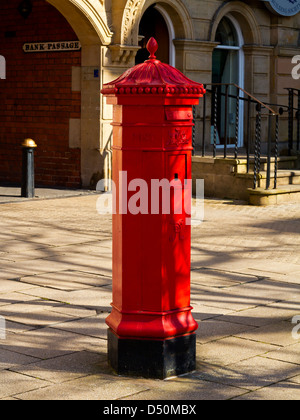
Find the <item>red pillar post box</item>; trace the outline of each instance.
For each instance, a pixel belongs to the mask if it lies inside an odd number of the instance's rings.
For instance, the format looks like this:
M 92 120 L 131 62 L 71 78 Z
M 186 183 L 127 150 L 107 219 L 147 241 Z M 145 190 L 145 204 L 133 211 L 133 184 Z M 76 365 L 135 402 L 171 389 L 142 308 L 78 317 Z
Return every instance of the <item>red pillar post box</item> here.
M 107 103 L 113 105 L 113 180 L 114 190 L 113 239 L 113 294 L 112 311 L 106 321 L 108 328 L 108 356 L 110 364 L 119 374 L 134 375 L 163 379 L 167 377 L 186 373 L 195 369 L 197 324 L 193 318 L 190 303 L 190 263 L 191 241 L 190 209 L 191 205 L 191 166 L 193 117 L 192 106 L 198 103 L 205 92 L 202 85 L 191 81 L 176 69 L 157 60 L 155 55 L 158 45 L 152 37 L 147 46 L 150 53 L 149 60 L 129 70 L 116 80 L 104 86 L 102 92 L 107 98 Z

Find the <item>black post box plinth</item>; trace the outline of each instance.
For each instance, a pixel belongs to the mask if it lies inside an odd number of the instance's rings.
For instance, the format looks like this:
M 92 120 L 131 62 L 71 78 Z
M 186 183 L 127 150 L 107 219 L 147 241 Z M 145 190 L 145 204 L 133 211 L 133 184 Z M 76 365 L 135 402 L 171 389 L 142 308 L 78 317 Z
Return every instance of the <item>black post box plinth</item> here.
M 108 361 L 112 368 L 120 375 L 133 376 L 156 379 L 165 379 L 169 377 L 176 376 L 192 372 L 196 369 L 196 334 L 192 334 L 173 338 L 166 340 L 156 340 L 124 339 L 120 338 L 110 329 L 108 329 Z
M 37 146 L 33 140 L 27 138 L 22 145 L 22 154 L 23 152 L 22 161 L 22 180 L 21 193 L 21 197 L 28 198 L 35 198 L 35 187 L 34 164 L 34 151 Z

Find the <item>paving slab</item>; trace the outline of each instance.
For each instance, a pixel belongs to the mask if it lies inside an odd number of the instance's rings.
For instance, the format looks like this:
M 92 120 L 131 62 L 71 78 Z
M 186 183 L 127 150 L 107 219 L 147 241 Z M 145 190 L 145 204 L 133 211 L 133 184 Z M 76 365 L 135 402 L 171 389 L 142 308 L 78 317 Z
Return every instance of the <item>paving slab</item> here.
M 300 390 L 299 385 L 291 381 L 283 381 L 261 389 L 254 392 L 251 392 L 237 398 L 234 398 L 234 400 L 257 400 L 278 401 L 288 401 L 286 400 L 293 401 L 300 400 Z
M 296 376 L 291 378 L 290 377 L 290 382 L 291 382 L 295 383 L 300 384 L 300 376 Z
M 253 327 L 227 322 L 223 322 L 219 320 L 215 319 L 211 319 L 209 320 L 204 320 L 199 323 L 199 327 L 197 331 L 197 342 L 202 344 L 228 337 L 235 335 L 238 336 L 243 337 L 243 332 L 247 336 L 248 333 L 251 337 L 251 334 Z M 197 314 L 194 314 L 195 321 L 198 321 Z
M 36 377 L 52 383 L 61 383 L 73 380 L 82 377 L 99 373 L 99 364 L 106 360 L 106 355 L 99 356 L 99 353 L 96 353 L 88 351 L 81 351 L 41 361 L 31 361 L 30 365 L 29 362 L 24 366 L 20 366 L 9 369 L 16 372 L 21 373 L 27 376 Z
M 2 348 L 6 350 L 41 359 L 49 359 L 83 350 L 91 350 L 106 353 L 107 351 L 107 343 L 106 341 L 82 334 L 78 334 L 63 330 L 48 327 L 44 327 L 18 334 L 7 332 L 5 340 L 0 340 L 0 349 Z
M 265 354 L 265 357 L 281 361 L 283 361 L 300 365 L 300 359 L 299 355 L 300 349 L 300 336 L 299 338 L 299 342 L 294 342 L 294 344 L 277 349 Z M 300 379 L 300 376 L 297 378 Z
M 280 382 L 284 380 L 290 380 L 296 376 L 299 371 L 299 366 L 294 364 L 281 361 L 260 356 L 256 356 L 224 366 L 214 365 L 206 365 L 201 372 L 200 368 L 194 375 L 200 379 L 237 387 L 251 391 L 270 386 L 272 384 Z
M 23 393 L 19 393 L 17 397 L 22 400 L 113 400 L 132 395 L 135 395 L 147 389 L 147 386 L 135 383 L 136 381 L 129 380 L 125 378 L 113 378 L 100 374 L 96 375 L 91 375 L 66 382 L 41 388 Z
M 198 286 L 192 285 L 191 292 L 191 299 L 195 305 L 197 304 L 209 306 L 226 309 L 233 311 L 237 311 L 248 310 L 271 303 L 278 301 L 271 298 L 267 295 L 252 296 L 248 294 L 239 293 L 236 289 L 232 290 L 227 288 L 221 289 L 215 289 L 215 288 L 208 290 Z
M 64 197 L 84 196 L 85 195 L 96 194 L 96 192 L 87 189 L 79 190 L 59 188 L 35 187 L 35 198 L 29 199 L 21 197 L 21 187 L 13 185 L 0 185 L 0 204 L 3 204 L 19 202 L 24 202 L 41 200 L 56 199 Z
M 11 351 L 3 349 L 0 349 L 0 371 L 7 370 L 11 370 L 15 367 L 17 366 L 30 364 L 35 362 L 39 360 L 39 359 L 21 354 Z
M 0 272 L 1 290 L 0 291 L 0 300 L 3 296 L 3 294 L 18 292 L 22 292 L 23 291 L 32 289 L 33 287 L 32 285 L 23 283 L 20 280 L 20 278 L 17 273 L 9 272 L 5 270 Z M 1 279 L 2 275 L 6 279 Z
M 270 324 L 244 332 L 236 334 L 240 338 L 272 344 L 280 346 L 287 346 L 296 342 L 292 335 L 292 329 L 293 327 L 290 321 L 281 321 L 283 322 L 274 323 Z
M 46 273 L 34 276 L 28 276 L 21 279 L 22 282 L 46 287 L 68 291 L 81 290 L 85 288 L 89 288 L 91 286 L 101 286 L 106 285 L 111 283 L 111 278 L 97 275 L 96 274 L 80 272 L 73 270 L 62 270 L 64 271 Z
M 296 314 L 300 313 L 299 305 L 294 305 L 294 307 L 287 306 L 283 305 L 279 305 L 277 301 L 268 305 L 263 305 L 248 309 L 243 310 L 220 317 L 220 320 L 237 323 L 241 323 L 245 325 L 260 327 L 265 325 L 277 323 L 280 321 L 288 320 Z
M 168 401 L 187 401 L 220 400 L 225 400 L 232 399 L 237 396 L 244 395 L 246 390 L 241 388 L 229 386 L 222 384 L 213 383 L 192 378 L 187 378 L 184 380 L 170 380 L 157 384 L 154 388 L 154 384 L 150 382 L 149 385 L 150 389 L 138 393 L 125 398 L 121 398 L 121 400 L 144 400 L 157 401 L 161 400 Z
M 201 304 L 198 303 L 192 300 L 191 302 L 193 309 L 193 315 L 195 319 L 199 322 L 203 320 L 213 319 L 218 317 L 218 316 L 232 313 L 232 310 L 230 309 L 219 308 L 214 306 L 214 307 L 209 306 Z
M 8 371 L 9 370 L 1 371 L 0 380 L 0 398 L 12 397 L 18 394 L 34 390 L 41 389 L 49 383 L 43 380 L 31 377 L 14 372 Z
M 105 313 L 103 314 L 98 314 L 93 316 L 75 320 L 71 320 L 67 322 L 57 323 L 55 326 L 56 329 L 60 329 L 64 331 L 74 332 L 77 333 L 88 336 L 106 339 L 107 337 L 107 327 L 105 323 L 105 320 L 109 314 Z
M 26 290 L 24 294 L 51 300 L 62 303 L 79 306 L 84 308 L 104 310 L 111 310 L 112 293 L 111 288 L 107 288 L 105 287 L 98 287 L 83 289 L 84 290 L 69 291 L 69 292 L 56 289 L 52 289 L 47 287 L 37 287 Z
M 231 336 L 215 341 L 202 344 L 197 344 L 197 358 L 199 361 L 221 366 L 225 366 L 239 363 L 240 361 L 262 355 L 278 348 L 277 346 L 270 344 L 263 343 Z

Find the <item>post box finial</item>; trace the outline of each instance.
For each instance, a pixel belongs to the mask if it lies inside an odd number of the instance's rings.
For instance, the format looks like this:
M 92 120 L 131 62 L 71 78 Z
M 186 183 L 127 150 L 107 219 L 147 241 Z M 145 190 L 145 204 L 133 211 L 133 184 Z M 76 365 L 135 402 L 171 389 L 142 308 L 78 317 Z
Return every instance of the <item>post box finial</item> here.
M 146 46 L 148 51 L 149 51 L 150 55 L 149 59 L 156 59 L 156 58 L 155 54 L 158 49 L 158 44 L 155 38 L 151 37 Z

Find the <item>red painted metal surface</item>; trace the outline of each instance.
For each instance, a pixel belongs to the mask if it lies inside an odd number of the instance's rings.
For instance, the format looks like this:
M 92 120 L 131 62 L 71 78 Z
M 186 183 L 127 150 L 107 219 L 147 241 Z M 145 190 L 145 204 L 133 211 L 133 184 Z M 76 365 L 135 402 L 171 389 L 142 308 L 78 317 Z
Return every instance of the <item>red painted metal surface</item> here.
M 113 180 L 116 186 L 116 212 L 113 216 L 113 296 L 112 311 L 106 322 L 119 338 L 166 339 L 192 333 L 199 327 L 192 316 L 190 302 L 190 275 L 191 227 L 187 222 L 190 216 L 191 190 L 191 165 L 193 117 L 192 106 L 198 103 L 199 99 L 205 92 L 202 85 L 188 79 L 176 69 L 158 61 L 154 55 L 157 49 L 157 42 L 152 38 L 147 45 L 150 55 L 149 60 L 129 70 L 116 80 L 104 86 L 102 92 L 107 98 L 107 102 L 114 105 L 113 130 Z M 134 187 L 136 179 L 145 181 L 143 203 L 138 214 L 132 214 L 129 210 L 131 200 L 137 201 L 137 193 L 142 192 Z M 162 180 L 172 181 L 173 188 L 159 192 L 160 199 L 159 206 L 155 208 L 158 188 L 153 194 L 153 185 Z M 166 211 L 165 204 L 170 206 L 170 214 Z M 181 203 L 182 211 L 177 211 Z M 184 206 L 184 202 L 189 202 L 188 206 Z M 147 198 L 145 207 L 145 194 Z

